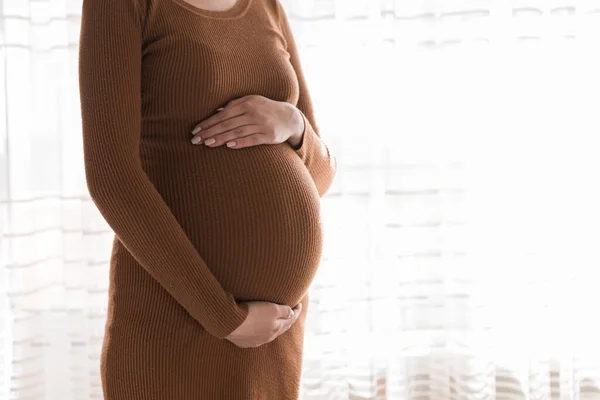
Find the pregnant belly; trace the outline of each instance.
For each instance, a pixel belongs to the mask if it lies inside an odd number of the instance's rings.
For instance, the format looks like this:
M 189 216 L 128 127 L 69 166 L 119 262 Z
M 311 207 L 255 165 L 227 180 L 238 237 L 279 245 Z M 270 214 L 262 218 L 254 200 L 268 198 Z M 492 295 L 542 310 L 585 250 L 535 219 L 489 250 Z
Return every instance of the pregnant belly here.
M 204 260 L 222 285 L 240 301 L 258 300 L 294 305 L 302 299 L 314 277 L 321 257 L 322 237 L 319 197 L 311 177 L 300 158 L 287 144 L 255 147 L 239 150 L 190 145 L 163 150 L 146 148 L 142 153 L 144 168 Z

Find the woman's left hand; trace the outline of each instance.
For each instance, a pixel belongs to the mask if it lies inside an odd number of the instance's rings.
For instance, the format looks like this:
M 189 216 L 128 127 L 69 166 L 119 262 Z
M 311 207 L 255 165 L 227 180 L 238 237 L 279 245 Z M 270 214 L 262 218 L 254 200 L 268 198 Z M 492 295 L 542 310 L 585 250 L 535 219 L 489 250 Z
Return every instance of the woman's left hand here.
M 192 141 L 193 145 L 203 144 L 209 147 L 216 147 L 224 145 L 232 149 L 237 149 L 266 144 L 278 144 L 288 141 L 292 147 L 296 148 L 301 144 L 304 127 L 304 120 L 298 109 L 290 103 L 274 101 L 261 96 L 251 95 L 231 101 L 214 115 L 203 121 L 194 128 Z

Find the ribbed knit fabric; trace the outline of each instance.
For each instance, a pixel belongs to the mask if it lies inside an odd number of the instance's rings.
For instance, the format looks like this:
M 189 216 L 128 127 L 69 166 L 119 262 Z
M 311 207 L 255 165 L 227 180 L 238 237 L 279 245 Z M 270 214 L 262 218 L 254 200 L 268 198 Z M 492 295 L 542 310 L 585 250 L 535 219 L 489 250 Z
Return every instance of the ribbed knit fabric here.
M 244 301 L 259 300 L 294 306 L 301 302 L 307 311 L 307 291 L 319 264 L 322 244 L 319 198 L 329 188 L 335 172 L 335 162 L 317 132 L 311 104 L 286 15 L 277 0 L 239 0 L 233 8 L 223 12 L 201 10 L 181 0 L 84 0 L 80 47 L 80 85 L 86 173 L 89 190 L 95 204 L 116 234 L 111 259 L 108 314 L 101 363 L 103 389 L 106 400 L 289 400 L 298 398 L 305 313 L 289 331 L 270 343 L 254 349 L 240 349 L 224 338 L 242 323 L 248 313 Z M 192 128 L 231 100 L 253 94 L 295 104 L 305 117 L 305 131 L 301 147 L 295 150 L 288 144 L 257 146 L 239 150 L 190 144 Z

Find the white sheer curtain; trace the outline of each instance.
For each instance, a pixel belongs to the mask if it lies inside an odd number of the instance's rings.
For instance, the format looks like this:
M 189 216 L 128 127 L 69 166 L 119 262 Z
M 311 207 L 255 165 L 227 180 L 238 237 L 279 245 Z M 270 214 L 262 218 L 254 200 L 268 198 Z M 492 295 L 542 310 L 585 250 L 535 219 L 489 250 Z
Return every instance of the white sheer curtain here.
M 323 205 L 327 235 L 323 265 L 313 288 L 306 344 L 303 395 L 304 400 L 600 399 L 600 343 L 598 271 L 600 264 L 600 166 L 597 111 L 600 107 L 600 0 L 283 0 L 297 35 L 321 130 L 338 157 L 341 172 Z M 76 71 L 80 0 L 0 0 L 0 187 L 0 399 L 73 400 L 101 397 L 98 374 L 100 342 L 103 329 L 111 233 L 88 198 L 83 178 Z

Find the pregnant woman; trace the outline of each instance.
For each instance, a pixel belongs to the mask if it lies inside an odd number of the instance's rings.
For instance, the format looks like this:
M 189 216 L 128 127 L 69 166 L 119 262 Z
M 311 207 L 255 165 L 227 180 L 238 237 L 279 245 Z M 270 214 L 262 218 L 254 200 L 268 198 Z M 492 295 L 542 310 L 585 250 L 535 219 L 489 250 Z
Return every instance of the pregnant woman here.
M 316 130 L 312 106 L 287 18 L 277 0 L 83 0 L 79 69 L 86 175 L 91 197 L 115 233 L 111 260 L 108 313 L 101 362 L 103 392 L 106 400 L 288 400 L 298 399 L 308 289 L 319 265 L 322 243 L 319 198 L 328 190 L 335 172 L 335 162 Z

